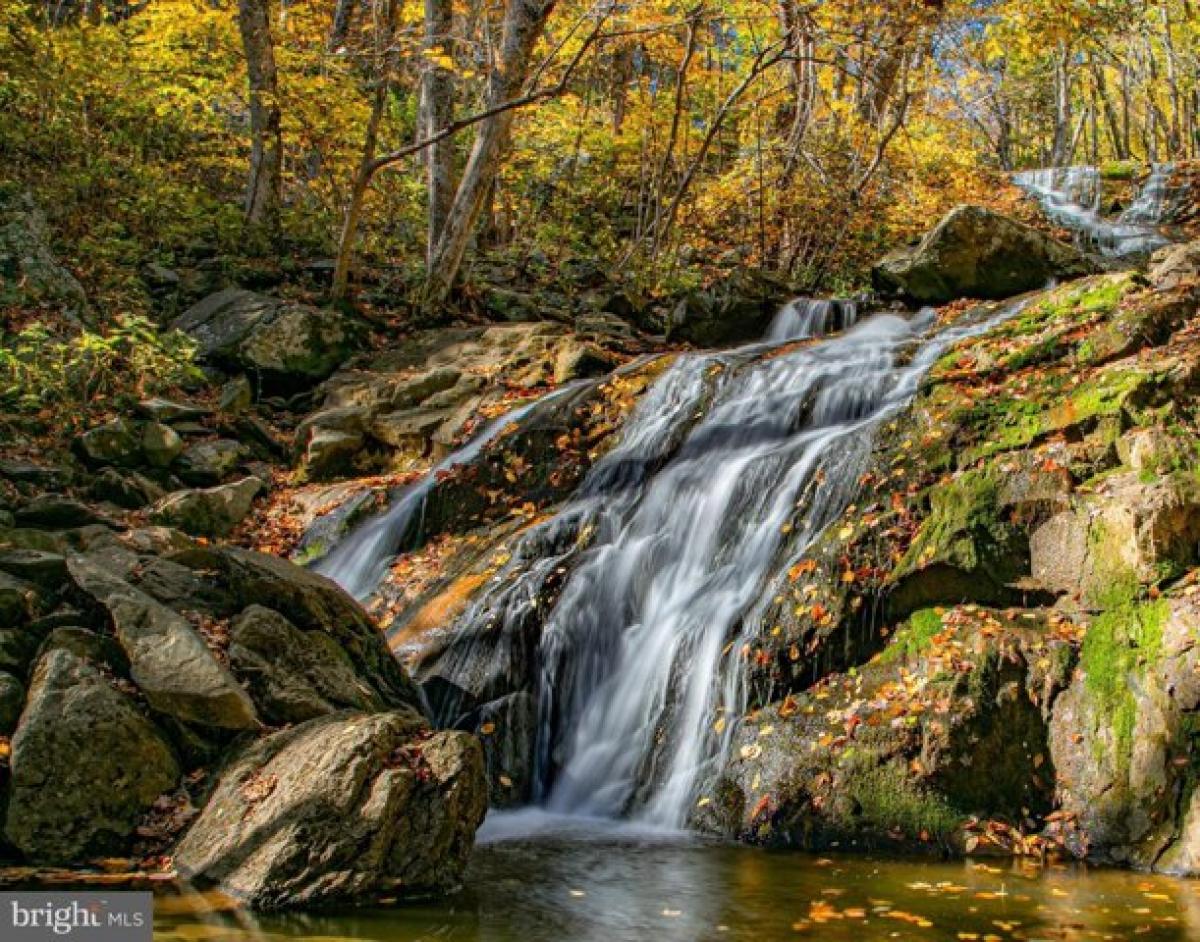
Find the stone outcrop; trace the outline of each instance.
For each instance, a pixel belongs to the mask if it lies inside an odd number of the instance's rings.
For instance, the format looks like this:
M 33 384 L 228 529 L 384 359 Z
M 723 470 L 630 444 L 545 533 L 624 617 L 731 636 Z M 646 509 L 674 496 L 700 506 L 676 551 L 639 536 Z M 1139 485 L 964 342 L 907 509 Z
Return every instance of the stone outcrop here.
M 64 864 L 124 852 L 141 816 L 147 812 L 159 795 L 175 786 L 181 770 L 166 738 L 130 696 L 120 690 L 100 668 L 65 648 L 53 647 L 43 655 L 33 673 L 28 699 L 12 744 L 12 781 L 5 830 L 6 837 L 35 863 Z
M 1031 227 L 981 207 L 961 205 L 953 210 L 913 247 L 901 249 L 880 260 L 871 273 L 876 290 L 926 304 L 942 304 L 959 298 L 1002 299 L 1044 287 L 1051 280 L 1077 277 L 1094 272 L 1096 267 L 1073 247 L 1057 241 Z
M 248 514 L 255 498 L 266 487 L 259 478 L 247 477 L 242 480 L 210 488 L 177 491 L 159 501 L 150 510 L 150 516 L 155 522 L 175 527 L 192 535 L 214 537 L 228 535 Z
M 411 712 L 338 714 L 313 720 L 262 740 L 235 758 L 223 774 L 206 808 L 176 850 L 175 863 L 184 877 L 201 885 L 213 885 L 257 908 L 312 906 L 401 894 L 410 897 L 453 890 L 461 879 L 476 828 L 482 820 L 487 804 L 479 745 L 470 735 L 451 732 L 429 733 Z
M 318 308 L 230 287 L 207 297 L 183 313 L 171 326 L 192 336 L 198 342 L 200 355 L 216 365 L 235 372 L 247 372 L 265 387 L 292 390 L 306 388 L 325 378 L 361 346 L 365 336 L 363 325 L 349 317 L 327 308 Z

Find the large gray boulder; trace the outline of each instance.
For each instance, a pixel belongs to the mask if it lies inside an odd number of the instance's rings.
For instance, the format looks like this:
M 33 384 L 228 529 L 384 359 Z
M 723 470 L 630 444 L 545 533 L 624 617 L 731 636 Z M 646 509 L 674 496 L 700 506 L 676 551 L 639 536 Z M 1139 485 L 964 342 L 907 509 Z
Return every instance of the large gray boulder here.
M 232 670 L 247 683 L 255 701 L 266 720 L 275 725 L 298 723 L 344 709 L 380 711 L 386 707 L 379 693 L 357 673 L 349 656 L 328 632 L 319 630 L 302 631 L 277 612 L 258 605 L 250 605 L 233 623 L 230 630 L 230 658 Z
M 190 335 L 198 342 L 200 354 L 211 362 L 228 369 L 253 374 L 264 386 L 285 389 L 306 388 L 327 377 L 363 343 L 364 331 L 360 323 L 332 309 L 314 307 L 235 288 L 228 288 L 207 297 L 186 311 L 172 326 Z
M 82 555 L 68 558 L 68 568 L 74 583 L 109 615 L 118 641 L 129 659 L 131 676 L 154 709 L 189 723 L 227 729 L 253 729 L 260 726 L 252 701 L 227 668 L 222 665 L 188 620 Z
M 415 713 L 402 711 L 370 715 L 340 714 L 319 718 L 252 744 L 228 766 L 203 812 L 176 849 L 174 861 L 181 876 L 202 886 L 214 886 L 253 907 L 263 909 L 320 905 L 399 895 L 411 897 L 453 889 L 461 880 L 476 830 L 486 811 L 486 786 L 479 744 L 463 732 L 429 733 Z
M 183 490 L 168 495 L 151 508 L 150 517 L 155 522 L 174 527 L 193 535 L 211 537 L 227 536 L 247 516 L 255 499 L 264 488 L 263 481 L 254 477 L 247 477 L 238 481 L 205 489 Z
M 214 562 L 226 584 L 242 606 L 259 605 L 275 610 L 300 630 L 325 632 L 350 656 L 358 676 L 379 695 L 380 702 L 389 708 L 408 707 L 419 712 L 423 710 L 422 698 L 412 680 L 388 647 L 385 638 L 360 605 L 335 583 L 325 577 L 276 557 L 234 547 L 223 547 Z
M 875 288 L 882 293 L 904 297 L 920 303 L 941 304 L 961 298 L 1002 299 L 1044 287 L 1050 280 L 1078 277 L 1095 272 L 1096 266 L 1072 246 L 1062 243 L 1027 225 L 978 206 L 962 205 L 949 212 L 917 245 L 896 250 L 877 263 L 871 274 Z
M 68 649 L 53 648 L 42 657 L 34 671 L 28 701 L 12 743 L 11 791 L 5 826 L 6 837 L 32 862 L 54 864 L 80 862 L 96 856 L 128 853 L 128 843 L 140 818 L 149 810 L 158 796 L 175 787 L 179 777 L 179 766 L 168 743 L 150 720 L 95 666 Z

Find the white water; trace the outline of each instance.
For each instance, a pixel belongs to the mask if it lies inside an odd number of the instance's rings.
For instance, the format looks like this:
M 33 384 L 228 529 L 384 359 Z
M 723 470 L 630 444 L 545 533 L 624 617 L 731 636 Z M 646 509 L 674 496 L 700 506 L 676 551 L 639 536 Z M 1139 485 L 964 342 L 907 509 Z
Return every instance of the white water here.
M 563 395 L 579 387 L 579 383 L 564 386 L 539 399 L 533 400 L 495 419 L 465 445 L 449 455 L 418 481 L 397 493 L 387 511 L 357 527 L 312 567 L 317 572 L 331 578 L 357 599 L 363 601 L 372 595 L 382 580 L 416 517 L 423 511 L 426 499 L 442 474 L 457 466 L 470 464 L 486 446 L 511 424 L 518 421 L 541 404 Z
M 769 343 L 781 343 L 790 340 L 808 338 L 845 329 L 857 322 L 858 308 L 854 301 L 802 298 L 786 303 L 776 315 L 768 329 L 765 340 Z
M 1086 246 L 1114 258 L 1148 254 L 1168 241 L 1157 229 L 1163 217 L 1168 183 L 1174 165 L 1154 165 L 1136 200 L 1114 221 L 1106 219 L 1101 214 L 1102 185 L 1098 168 L 1082 166 L 1025 171 L 1015 174 L 1014 181 L 1038 200 L 1047 216 L 1056 223 L 1077 233 Z

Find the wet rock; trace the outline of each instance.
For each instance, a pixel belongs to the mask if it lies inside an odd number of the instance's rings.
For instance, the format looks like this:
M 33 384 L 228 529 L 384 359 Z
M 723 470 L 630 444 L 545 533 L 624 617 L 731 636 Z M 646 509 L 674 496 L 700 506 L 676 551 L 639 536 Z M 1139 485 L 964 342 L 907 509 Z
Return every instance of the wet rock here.
M 204 810 L 175 851 L 174 861 L 182 876 L 201 885 L 213 885 L 258 909 L 329 904 L 398 895 L 410 897 L 453 889 L 461 879 L 475 832 L 486 810 L 486 787 L 479 745 L 465 733 L 423 733 L 420 721 L 407 711 L 371 715 L 339 714 L 313 720 L 255 743 L 230 764 Z
M 385 707 L 382 699 L 369 683 L 359 677 L 350 658 L 328 632 L 319 630 L 301 631 L 276 611 L 252 604 L 235 620 L 230 630 L 230 662 L 235 674 L 246 683 L 261 715 L 272 725 L 299 723 L 342 709 L 378 711 Z
M 172 326 L 196 338 L 202 356 L 219 366 L 240 372 L 252 372 L 265 386 L 288 390 L 306 388 L 327 377 L 352 353 L 360 347 L 365 333 L 358 322 L 331 309 L 316 308 L 235 288 L 229 288 L 207 297 L 184 313 Z
M 153 708 L 187 722 L 227 729 L 256 729 L 259 724 L 250 698 L 228 670 L 223 667 L 186 619 L 82 556 L 68 558 L 68 569 L 76 585 L 107 612 L 118 640 L 129 659 L 131 675 Z
M 183 440 L 177 432 L 168 425 L 152 421 L 144 426 L 142 437 L 142 450 L 148 463 L 155 468 L 166 468 L 180 455 L 184 448 Z
M 902 627 L 882 653 L 851 676 L 831 674 L 807 691 L 777 702 L 741 724 L 726 774 L 706 787 L 697 801 L 696 821 L 756 843 L 819 849 L 892 849 L 962 852 L 971 833 L 964 828 L 974 818 L 1019 820 L 1048 813 L 1052 806 L 1054 773 L 1049 759 L 1044 712 L 1065 679 L 1055 665 L 1070 664 L 1070 644 L 1050 642 L 1041 616 L 1027 619 L 971 607 L 941 614 L 924 609 Z
M 1073 247 L 1057 241 L 1028 226 L 978 206 L 960 206 L 951 211 L 916 246 L 899 250 L 882 259 L 871 272 L 876 289 L 884 293 L 903 295 L 920 303 L 939 304 L 962 298 L 1001 299 L 1044 287 L 1052 278 L 1072 278 L 1092 273 L 1096 267 Z
M 86 431 L 75 440 L 74 447 L 83 459 L 93 465 L 115 465 L 123 467 L 137 467 L 143 460 L 140 430 L 136 423 L 125 419 L 116 419 L 105 424 Z
M 500 808 L 524 805 L 533 799 L 534 780 L 533 769 L 537 732 L 537 710 L 533 697 L 528 691 L 522 691 L 485 705 L 479 712 L 476 730 L 482 744 L 488 779 L 490 806 Z
M 176 473 L 185 483 L 197 487 L 209 487 L 220 483 L 230 476 L 248 456 L 248 451 L 242 443 L 228 439 L 197 442 L 187 447 L 180 455 L 175 464 Z
M 192 535 L 214 537 L 228 535 L 247 516 L 255 499 L 265 486 L 257 477 L 248 477 L 238 481 L 206 489 L 184 490 L 168 495 L 150 509 L 150 518 L 155 522 L 177 528 Z
M 160 794 L 174 787 L 180 774 L 176 759 L 160 731 L 94 666 L 62 648 L 49 651 L 40 661 L 33 675 L 27 704 L 12 743 L 12 778 L 5 836 L 32 862 L 47 864 L 78 863 L 99 856 L 128 854 L 135 825 Z
M 680 340 L 702 346 L 718 346 L 758 339 L 764 335 L 780 305 L 788 296 L 789 292 L 786 286 L 759 274 L 745 270 L 734 274 L 706 289 L 690 293 L 678 301 L 671 313 L 666 328 L 667 339 Z

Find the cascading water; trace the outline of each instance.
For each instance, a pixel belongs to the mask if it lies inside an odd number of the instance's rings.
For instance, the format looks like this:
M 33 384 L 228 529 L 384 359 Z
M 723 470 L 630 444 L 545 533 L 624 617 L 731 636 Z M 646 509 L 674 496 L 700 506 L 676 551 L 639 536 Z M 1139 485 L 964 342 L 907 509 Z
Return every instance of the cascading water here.
M 1038 200 L 1047 216 L 1056 223 L 1077 233 L 1087 246 L 1113 258 L 1148 254 L 1168 241 L 1157 229 L 1162 220 L 1173 164 L 1159 164 L 1153 166 L 1135 201 L 1113 222 L 1101 215 L 1102 182 L 1099 170 L 1094 167 L 1076 167 L 1030 170 L 1015 174 L 1014 181 Z
M 817 299 L 801 298 L 789 302 L 783 306 L 772 321 L 765 338 L 768 343 L 779 343 L 794 339 L 811 337 L 844 329 L 851 326 L 858 320 L 858 304 L 850 300 Z
M 417 482 L 396 494 L 388 510 L 358 527 L 313 566 L 314 571 L 331 578 L 361 602 L 373 593 L 386 574 L 389 563 L 400 548 L 413 523 L 424 508 L 425 502 L 442 473 L 456 466 L 469 464 L 506 428 L 549 400 L 564 395 L 577 388 L 579 384 L 569 384 L 541 398 L 530 402 L 494 420 L 464 446 L 449 455 Z
M 481 656 L 493 663 L 496 638 L 535 638 L 536 680 L 535 798 L 551 811 L 574 815 L 633 818 L 670 828 L 685 825 L 701 782 L 721 765 L 746 702 L 739 648 L 760 632 L 776 578 L 852 501 L 877 428 L 910 401 L 927 369 L 948 346 L 1016 311 L 1014 305 L 986 323 L 935 330 L 929 317 L 876 316 L 831 339 L 788 350 L 767 342 L 731 351 L 680 356 L 653 385 L 626 423 L 618 444 L 595 465 L 575 495 L 555 517 L 529 529 L 512 548 L 511 557 L 458 618 L 450 634 L 464 641 L 441 650 L 435 671 L 449 689 L 477 669 Z M 824 329 L 834 308 L 806 302 L 783 310 L 772 329 L 773 338 L 796 339 L 793 332 Z M 469 720 L 470 710 L 450 695 L 441 699 L 439 721 L 448 725 Z M 563 578 L 556 601 L 551 578 Z

